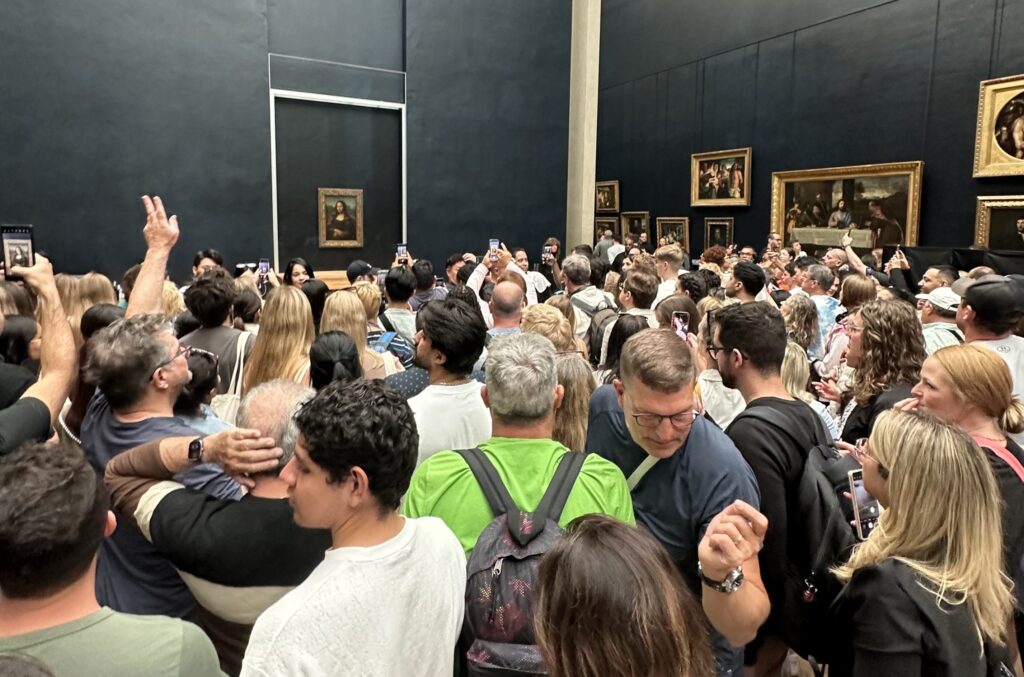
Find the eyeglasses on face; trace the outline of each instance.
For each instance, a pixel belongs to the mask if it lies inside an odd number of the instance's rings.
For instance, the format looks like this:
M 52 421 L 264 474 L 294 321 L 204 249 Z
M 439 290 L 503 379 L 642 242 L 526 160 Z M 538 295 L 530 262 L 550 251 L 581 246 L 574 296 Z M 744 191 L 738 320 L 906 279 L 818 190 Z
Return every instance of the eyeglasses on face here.
M 699 414 L 696 410 L 688 410 L 677 414 L 667 415 L 662 415 L 650 413 L 630 414 L 639 426 L 645 428 L 655 428 L 660 426 L 663 420 L 668 419 L 674 428 L 681 430 L 690 427 Z
M 875 464 L 881 477 L 886 480 L 889 478 L 889 470 L 879 461 L 877 457 L 871 449 L 868 438 L 859 438 L 854 446 L 856 450 L 855 455 L 863 466 L 865 460 L 869 460 Z
M 179 357 L 183 355 L 187 358 L 195 351 L 191 346 L 183 345 L 179 345 L 178 350 L 171 357 L 157 365 L 157 369 L 166 367 Z
M 709 343 L 706 347 L 707 352 L 708 352 L 712 359 L 717 360 L 719 355 L 723 351 L 727 349 L 722 346 L 715 346 Z

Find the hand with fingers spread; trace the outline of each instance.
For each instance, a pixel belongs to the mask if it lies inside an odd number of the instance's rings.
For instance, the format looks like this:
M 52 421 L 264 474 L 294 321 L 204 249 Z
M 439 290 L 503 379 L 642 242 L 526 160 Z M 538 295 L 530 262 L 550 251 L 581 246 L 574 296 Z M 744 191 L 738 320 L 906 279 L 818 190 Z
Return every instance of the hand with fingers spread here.
M 752 558 L 756 558 L 762 547 L 768 524 L 767 518 L 755 508 L 741 500 L 737 500 L 712 519 L 698 548 L 698 557 L 704 574 L 714 580 L 722 580 L 732 571 Z
M 178 240 L 179 234 L 179 229 L 176 216 L 168 217 L 161 199 L 158 195 L 151 198 L 147 195 L 143 195 L 142 201 L 146 210 L 147 220 L 143 233 L 148 247 L 152 249 L 163 249 L 170 250 Z
M 209 436 L 204 439 L 204 460 L 218 464 L 229 474 L 252 474 L 275 469 L 283 452 L 272 437 L 264 437 L 260 431 L 252 429 L 230 429 Z

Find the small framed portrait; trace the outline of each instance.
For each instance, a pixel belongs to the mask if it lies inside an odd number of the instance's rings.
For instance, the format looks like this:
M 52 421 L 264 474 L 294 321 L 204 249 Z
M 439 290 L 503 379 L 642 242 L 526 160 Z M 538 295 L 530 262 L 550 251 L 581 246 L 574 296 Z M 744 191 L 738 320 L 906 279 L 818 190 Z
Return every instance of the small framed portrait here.
M 363 203 L 363 189 L 329 188 L 318 188 L 319 248 L 362 248 L 364 244 Z
M 596 182 L 595 202 L 595 211 L 598 213 L 610 213 L 619 212 L 620 204 L 619 180 Z
M 752 148 L 744 148 L 694 154 L 691 161 L 691 206 L 750 206 L 750 175 Z
M 604 236 L 605 232 L 610 231 L 617 236 L 619 235 L 619 219 L 613 216 L 611 217 L 595 217 L 594 222 L 594 239 L 593 244 L 596 245 Z
M 1024 74 L 985 81 L 980 83 L 973 177 L 1024 175 Z
M 631 234 L 635 239 L 639 240 L 640 234 L 646 234 L 649 238 L 650 232 L 649 228 L 650 216 L 649 211 L 630 211 L 620 213 L 619 218 L 621 227 L 620 234 L 623 238 Z
M 772 173 L 771 231 L 781 237 L 787 245 L 795 239 L 805 246 L 839 247 L 844 234 L 849 231 L 854 240 L 854 247 L 866 248 L 896 245 L 912 246 L 917 244 L 922 179 L 924 162 L 909 162 L 851 166 L 778 172 Z
M 722 217 L 710 218 L 705 218 L 705 240 L 704 245 L 705 249 L 714 246 L 719 245 L 727 248 L 733 244 L 733 237 L 734 219 L 731 217 Z
M 690 253 L 689 222 L 689 217 L 656 217 L 656 243 L 657 247 L 672 244 L 678 244 L 685 252 Z
M 975 227 L 974 245 L 988 248 L 993 250 L 1024 251 L 1024 194 L 1015 196 L 1000 196 L 978 197 Z

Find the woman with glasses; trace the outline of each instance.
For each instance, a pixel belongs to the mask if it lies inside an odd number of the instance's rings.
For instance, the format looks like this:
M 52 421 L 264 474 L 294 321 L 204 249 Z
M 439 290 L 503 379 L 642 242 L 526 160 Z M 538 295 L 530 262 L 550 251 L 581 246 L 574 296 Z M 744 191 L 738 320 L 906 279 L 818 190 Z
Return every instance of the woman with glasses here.
M 831 677 L 867 676 L 976 677 L 1004 673 L 989 670 L 1005 657 L 1006 629 L 1011 610 L 1010 582 L 1002 573 L 1002 532 L 997 484 L 983 453 L 963 430 L 931 416 L 914 412 L 889 411 L 880 415 L 867 444 L 858 451 L 866 489 L 886 509 L 866 540 L 855 548 L 848 562 L 834 572 L 846 585 L 832 607 L 836 619 L 834 652 L 829 671 Z

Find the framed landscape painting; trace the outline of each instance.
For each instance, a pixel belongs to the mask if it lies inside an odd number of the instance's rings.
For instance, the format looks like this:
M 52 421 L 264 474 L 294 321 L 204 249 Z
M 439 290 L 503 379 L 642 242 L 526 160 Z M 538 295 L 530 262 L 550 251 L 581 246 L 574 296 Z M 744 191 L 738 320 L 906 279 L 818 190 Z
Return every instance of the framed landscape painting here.
M 975 227 L 974 245 L 988 248 L 993 250 L 1024 251 L 1024 194 L 1015 196 L 996 196 L 978 197 Z
M 787 245 L 795 239 L 802 243 L 824 246 L 839 246 L 843 233 L 852 229 L 854 239 L 871 247 L 900 244 L 916 245 L 918 237 L 921 187 L 924 163 L 919 161 L 778 172 L 772 174 L 771 231 L 781 236 Z
M 752 150 L 748 147 L 744 148 L 696 154 L 691 157 L 691 206 L 750 206 L 750 173 Z
M 980 84 L 973 177 L 1024 175 L 1024 74 L 984 81 Z
M 656 243 L 658 247 L 670 244 L 679 244 L 685 252 L 690 253 L 689 222 L 689 217 L 656 217 Z
M 364 243 L 363 206 L 363 189 L 318 188 L 318 212 L 319 216 L 318 231 L 320 248 L 362 248 Z
M 596 182 L 595 201 L 596 199 L 595 211 L 599 213 L 611 213 L 618 212 L 620 203 L 619 180 Z

